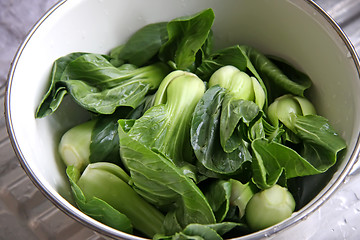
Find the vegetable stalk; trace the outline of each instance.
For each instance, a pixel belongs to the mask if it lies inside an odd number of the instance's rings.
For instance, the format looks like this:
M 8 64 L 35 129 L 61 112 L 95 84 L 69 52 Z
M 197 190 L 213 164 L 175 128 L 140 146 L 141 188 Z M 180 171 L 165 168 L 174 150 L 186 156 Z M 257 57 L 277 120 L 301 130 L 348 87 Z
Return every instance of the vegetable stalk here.
M 103 162 L 89 164 L 79 179 L 77 183 L 83 192 L 86 198 L 90 199 L 94 197 L 98 198 L 104 201 L 120 212 L 126 215 L 130 220 L 134 227 L 148 236 L 151 237 L 157 233 L 162 232 L 162 226 L 164 219 L 163 214 L 158 210 L 147 202 L 136 193 L 128 183 L 130 178 L 121 168 L 114 164 Z

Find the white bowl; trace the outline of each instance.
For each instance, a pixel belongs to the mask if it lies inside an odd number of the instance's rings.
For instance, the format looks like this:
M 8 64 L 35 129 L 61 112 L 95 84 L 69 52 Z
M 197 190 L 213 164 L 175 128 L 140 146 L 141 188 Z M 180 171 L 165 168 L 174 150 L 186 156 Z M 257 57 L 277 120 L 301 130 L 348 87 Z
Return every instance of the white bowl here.
M 63 166 L 56 150 L 60 135 L 67 129 L 87 118 L 87 114 L 70 101 L 64 102 L 57 113 L 42 119 L 34 119 L 35 111 L 48 86 L 48 78 L 53 61 L 58 58 L 71 52 L 80 51 L 99 53 L 106 53 L 112 48 L 124 42 L 134 31 L 147 24 L 194 13 L 209 7 L 214 8 L 215 16 L 214 31 L 216 48 L 224 47 L 236 44 L 246 44 L 254 46 L 263 53 L 276 55 L 286 59 L 299 69 L 307 73 L 314 83 L 311 92 L 311 99 L 321 115 L 325 116 L 346 141 L 348 145 L 347 151 L 326 180 L 320 184 L 319 192 L 314 193 L 314 198 L 292 217 L 272 228 L 249 235 L 242 238 L 260 238 L 281 230 L 291 225 L 317 209 L 340 184 L 356 160 L 359 149 L 360 113 L 360 97 L 359 60 L 351 44 L 345 35 L 330 17 L 312 1 L 300 0 L 229 0 L 225 1 L 215 0 L 153 0 L 149 1 L 139 0 L 69 0 L 62 1 L 52 8 L 38 23 L 29 34 L 16 55 L 10 72 L 6 98 L 6 114 L 8 131 L 14 148 L 24 169 L 35 184 L 53 203 L 67 214 L 89 227 L 105 235 L 129 239 L 137 238 L 106 226 L 85 215 L 71 204 L 70 190 Z

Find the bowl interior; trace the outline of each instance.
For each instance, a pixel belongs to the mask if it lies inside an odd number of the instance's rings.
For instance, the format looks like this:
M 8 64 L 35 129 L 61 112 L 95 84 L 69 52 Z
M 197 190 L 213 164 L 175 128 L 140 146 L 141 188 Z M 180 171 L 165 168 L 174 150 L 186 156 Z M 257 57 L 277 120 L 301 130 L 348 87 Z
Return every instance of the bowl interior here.
M 216 16 L 214 25 L 215 47 L 219 48 L 237 44 L 247 44 L 255 47 L 264 53 L 276 55 L 286 59 L 295 66 L 309 75 L 313 82 L 313 87 L 309 95 L 321 115 L 325 116 L 346 141 L 349 147 L 342 160 L 336 167 L 333 175 L 328 176 L 320 186 L 321 192 L 310 193 L 312 197 L 317 196 L 318 200 L 333 185 L 348 166 L 349 159 L 355 159 L 353 155 L 357 144 L 360 129 L 359 112 L 360 107 L 359 64 L 353 49 L 333 22 L 311 2 L 302 0 L 260 0 L 256 1 L 244 0 L 229 0 L 225 2 L 216 0 L 185 0 L 179 1 L 157 0 L 148 1 L 134 0 L 109 0 L 105 1 L 95 0 L 68 0 L 60 3 L 47 14 L 35 27 L 16 56 L 9 78 L 6 107 L 9 130 L 14 146 L 22 164 L 32 179 L 44 193 L 64 211 L 95 228 L 107 231 L 115 236 L 125 236 L 85 216 L 70 204 L 71 200 L 70 190 L 63 166 L 56 150 L 60 136 L 68 128 L 87 119 L 88 115 L 69 99 L 65 101 L 57 112 L 51 116 L 41 119 L 34 119 L 35 111 L 48 86 L 48 78 L 53 61 L 58 58 L 71 52 L 81 51 L 99 53 L 106 53 L 112 48 L 121 44 L 135 31 L 146 24 L 168 20 L 181 16 L 191 14 L 206 8 L 213 8 Z

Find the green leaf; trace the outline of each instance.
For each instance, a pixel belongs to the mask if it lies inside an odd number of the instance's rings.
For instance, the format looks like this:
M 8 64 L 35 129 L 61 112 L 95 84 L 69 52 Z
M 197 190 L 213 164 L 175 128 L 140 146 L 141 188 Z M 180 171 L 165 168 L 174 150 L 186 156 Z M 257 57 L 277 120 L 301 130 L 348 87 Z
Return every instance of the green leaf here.
M 149 24 L 141 28 L 133 34 L 127 42 L 123 45 L 112 50 L 110 56 L 112 57 L 111 62 L 121 62 L 121 61 L 133 64 L 138 66 L 142 66 L 149 63 L 158 53 L 161 47 L 168 39 L 167 26 L 167 22 L 159 22 L 157 23 Z
M 204 83 L 194 74 L 177 70 L 165 77 L 160 86 L 156 94 L 155 105 L 145 112 L 144 115 L 137 119 L 128 134 L 135 140 L 139 141 L 147 147 L 156 149 L 169 158 L 177 166 L 182 167 L 187 163 L 192 161 L 193 155 L 192 149 L 190 143 L 190 139 L 189 132 L 191 119 L 195 106 L 204 93 L 205 89 Z M 158 100 L 158 95 L 164 96 Z
M 198 76 L 206 81 L 208 81 L 213 73 L 220 68 L 224 66 L 230 65 L 235 67 L 242 71 L 245 71 L 247 67 L 247 58 L 240 49 L 238 45 L 233 46 L 219 50 L 213 53 L 208 57 L 203 60 L 201 65 L 196 69 L 196 73 Z
M 318 169 L 301 156 L 294 150 L 279 143 L 275 142 L 270 142 L 264 139 L 255 139 L 251 145 L 255 156 L 252 163 L 253 173 L 253 179 L 259 188 L 264 189 L 268 188 L 277 183 L 281 178 L 284 173 L 286 178 L 287 179 L 302 176 L 312 175 L 321 173 L 322 171 Z
M 79 170 L 71 166 L 68 166 L 66 172 L 67 176 L 68 176 L 75 201 L 80 210 L 87 215 L 103 223 L 108 226 L 127 233 L 132 233 L 132 226 L 130 220 L 125 215 L 121 213 L 104 201 L 98 198 L 94 197 L 90 199 L 87 199 L 80 188 L 77 184 L 80 174 Z
M 206 197 L 215 215 L 217 222 L 222 222 L 225 218 L 229 209 L 230 200 L 231 194 L 231 183 L 228 181 L 222 180 L 218 180 L 209 184 L 204 191 Z
M 236 206 L 238 215 L 237 217 L 241 220 L 245 214 L 246 207 L 249 201 L 257 191 L 258 190 L 251 180 L 250 181 L 244 184 L 234 179 L 230 179 L 231 187 L 230 207 L 231 206 Z M 232 213 L 230 212 L 227 217 Z
M 247 148 L 245 141 L 240 141 L 237 148 L 233 151 L 229 153 L 225 152 L 221 145 L 220 138 L 220 117 L 222 105 L 226 90 L 216 85 L 206 91 L 202 99 L 198 103 L 195 109 L 191 125 L 191 143 L 198 161 L 207 169 L 219 174 L 231 174 L 238 173 L 239 171 L 246 175 L 247 166 L 251 161 L 251 155 Z
M 117 122 L 119 118 L 117 114 L 108 116 L 99 117 L 92 131 L 91 137 L 90 150 L 90 154 L 89 159 L 91 163 L 100 162 L 111 162 L 119 165 L 121 163 L 119 151 L 118 123 Z
M 285 60 L 275 56 L 268 56 L 268 59 L 278 67 L 283 74 L 288 78 L 295 83 L 295 86 L 298 86 L 299 89 L 303 89 L 303 91 L 311 87 L 312 83 L 311 80 L 308 75 L 300 71 L 290 64 Z M 303 97 L 304 96 L 300 94 L 296 94 L 298 95 Z
M 98 198 L 110 205 L 114 208 L 128 217 L 135 228 L 145 234 L 146 236 L 151 237 L 157 233 L 162 232 L 162 227 L 164 219 L 164 215 L 160 211 L 140 197 L 128 183 L 131 179 L 120 167 L 114 164 L 106 162 L 100 162 L 88 165 L 77 182 L 77 184 L 81 189 L 87 199 Z
M 83 55 L 87 53 L 76 52 L 67 55 L 56 60 L 53 65 L 50 76 L 50 85 L 40 104 L 37 109 L 36 114 L 36 118 L 41 118 L 51 114 L 56 111 L 65 95 L 67 94 L 67 90 L 65 87 L 58 84 L 65 69 L 70 62 Z
M 269 140 L 270 141 L 281 142 L 282 138 L 282 137 L 285 132 L 282 125 L 274 126 L 265 120 L 265 116 L 263 113 L 262 117 L 257 120 L 250 128 L 249 133 L 249 137 L 250 141 L 252 141 L 258 138 L 265 138 Z
M 277 65 L 279 62 L 274 63 L 267 57 L 255 49 L 249 46 L 242 46 L 240 47 L 243 51 L 248 57 L 255 69 L 259 74 L 264 82 L 269 94 L 268 99 L 270 102 L 274 99 L 282 94 L 281 91 L 279 94 L 279 89 L 281 89 L 287 93 L 291 93 L 300 96 L 304 96 L 304 91 L 311 86 L 311 81 L 305 74 L 300 72 L 289 65 L 285 63 L 283 63 L 278 66 Z
M 264 139 L 257 139 L 252 142 L 252 148 L 256 157 L 253 161 L 253 179 L 260 188 L 267 188 L 278 182 L 280 177 L 284 174 L 286 179 L 323 173 L 336 163 L 339 152 L 346 148 L 346 143 L 333 129 L 326 118 L 316 115 L 308 115 L 304 116 L 297 116 L 294 120 L 294 132 L 286 132 L 285 136 L 288 142 L 296 136 L 297 140 L 292 142 L 293 149 L 284 145 L 275 137 L 276 141 L 268 141 Z M 288 135 L 291 133 L 295 136 Z
M 183 231 L 182 234 L 189 236 L 201 237 L 201 239 L 208 240 L 222 240 L 222 237 L 213 229 L 207 226 L 199 224 L 190 224 L 192 225 L 188 225 Z
M 229 222 L 221 222 L 223 223 L 210 224 L 204 225 L 206 224 L 191 224 L 181 231 L 178 232 L 172 236 L 167 236 L 159 234 L 154 237 L 154 240 L 211 240 L 222 240 L 223 238 L 222 236 L 232 231 L 237 229 L 240 231 L 247 231 L 247 226 L 241 223 Z
M 191 223 L 197 222 L 206 224 L 215 222 L 215 218 L 207 200 L 203 194 L 193 181 L 189 178 L 164 155 L 145 146 L 128 135 L 124 130 L 120 120 L 119 125 L 120 149 L 121 157 L 125 162 L 130 171 L 134 186 L 138 193 L 142 195 L 145 199 L 159 207 L 165 207 L 176 210 L 176 219 L 183 228 Z
M 221 144 L 225 152 L 230 153 L 235 150 L 238 146 L 242 144 L 243 136 L 241 136 L 235 132 L 236 127 L 241 123 L 245 123 L 248 128 L 250 123 L 257 118 L 260 112 L 260 108 L 254 102 L 241 99 L 235 99 L 230 95 L 226 93 L 222 106 L 220 121 L 220 138 Z
M 106 59 L 103 56 L 95 54 L 86 54 L 69 63 L 62 76 L 61 80 L 66 86 L 69 92 L 77 103 L 86 109 L 90 111 L 102 114 L 112 114 L 118 106 L 126 106 L 135 108 L 140 104 L 148 92 L 157 88 L 169 71 L 168 67 L 161 63 L 158 63 L 133 70 L 120 70 L 116 68 Z
M 196 59 L 196 54 L 202 47 L 205 43 L 208 38 L 214 19 L 214 13 L 212 9 L 207 9 L 200 12 L 195 14 L 195 15 L 177 18 L 170 21 L 167 26 L 169 40 L 161 47 L 160 52 L 160 57 L 164 62 L 171 61 L 175 63 L 176 69 L 181 70 L 186 70 L 194 64 Z
M 330 167 L 334 165 L 336 161 L 338 153 L 342 150 L 346 148 L 346 143 L 335 131 L 329 123 L 327 119 L 323 117 L 316 115 L 307 115 L 305 116 L 298 116 L 295 120 L 295 132 L 298 137 L 303 141 L 304 147 L 302 154 L 302 156 L 310 162 L 314 166 L 322 172 L 326 171 Z

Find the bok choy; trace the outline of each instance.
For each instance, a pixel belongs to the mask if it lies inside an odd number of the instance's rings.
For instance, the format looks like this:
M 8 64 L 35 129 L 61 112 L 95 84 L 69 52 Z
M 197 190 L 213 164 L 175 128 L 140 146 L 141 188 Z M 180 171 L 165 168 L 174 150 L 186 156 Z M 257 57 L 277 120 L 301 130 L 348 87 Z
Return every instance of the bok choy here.
M 346 143 L 325 117 L 318 115 L 307 90 L 311 87 L 311 78 L 277 56 L 267 56 L 251 46 L 238 44 L 221 49 L 213 50 L 213 34 L 212 25 L 215 20 L 213 9 L 206 9 L 192 15 L 176 18 L 168 22 L 151 23 L 139 29 L 124 43 L 115 47 L 107 54 L 77 52 L 61 57 L 54 62 L 49 81 L 49 86 L 35 114 L 39 118 L 55 114 L 64 97 L 68 97 L 90 113 L 91 119 L 71 128 L 63 134 L 58 147 L 59 155 L 64 163 L 76 206 L 87 215 L 109 226 L 121 231 L 155 239 L 218 239 L 238 237 L 273 225 L 285 220 L 306 204 L 298 200 L 301 194 L 291 181 L 302 181 L 306 176 L 324 173 L 335 164 L 346 147 Z

